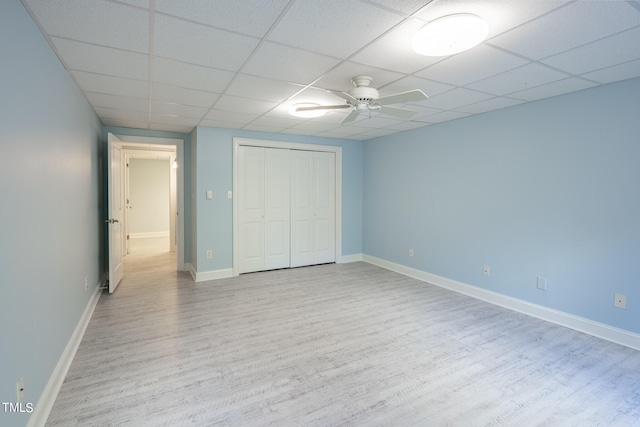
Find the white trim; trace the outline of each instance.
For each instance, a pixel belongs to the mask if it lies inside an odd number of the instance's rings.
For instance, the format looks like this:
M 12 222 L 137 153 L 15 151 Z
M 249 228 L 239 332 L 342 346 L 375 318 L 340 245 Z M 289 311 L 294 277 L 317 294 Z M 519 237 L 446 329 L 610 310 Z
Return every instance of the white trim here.
M 197 272 L 191 267 L 190 273 L 195 282 L 201 282 L 214 280 L 233 277 L 233 270 L 229 268 L 225 269 L 216 270 L 201 272 Z
M 574 315 L 487 290 L 412 268 L 368 255 L 363 255 L 363 261 L 385 268 L 416 279 L 454 291 L 509 309 L 600 338 L 640 351 L 640 334 L 638 334 Z
M 355 262 L 362 261 L 363 259 L 363 254 L 360 253 L 358 254 L 343 255 L 340 259 L 336 261 L 336 263 L 341 264 Z
M 129 235 L 130 239 L 143 238 L 165 237 L 169 237 L 171 232 L 167 231 L 158 231 L 156 232 L 150 232 L 130 233 Z
M 184 203 L 185 193 L 185 167 L 184 150 L 185 140 L 177 138 L 154 137 L 138 136 L 123 134 L 115 134 L 127 149 L 148 149 L 159 150 L 158 145 L 171 146 L 175 146 L 177 167 L 176 176 L 177 210 L 177 219 L 176 223 L 178 243 L 177 244 L 177 271 L 186 271 L 185 260 L 185 207 Z
M 82 315 L 78 322 L 74 331 L 68 342 L 41 395 L 27 424 L 27 427 L 44 426 L 53 406 L 79 346 L 89 323 L 96 306 L 102 293 L 103 282 L 96 287 L 88 302 Z
M 249 146 L 274 148 L 325 152 L 331 152 L 335 154 L 335 229 L 336 236 L 335 243 L 335 261 L 342 260 L 342 146 L 337 146 L 321 145 L 290 142 L 253 139 L 238 137 L 233 137 L 233 222 L 232 226 L 233 242 L 233 262 L 232 275 L 235 276 L 239 275 L 239 235 L 237 218 L 239 210 L 239 199 L 237 196 L 239 193 L 238 175 L 239 167 L 239 146 Z

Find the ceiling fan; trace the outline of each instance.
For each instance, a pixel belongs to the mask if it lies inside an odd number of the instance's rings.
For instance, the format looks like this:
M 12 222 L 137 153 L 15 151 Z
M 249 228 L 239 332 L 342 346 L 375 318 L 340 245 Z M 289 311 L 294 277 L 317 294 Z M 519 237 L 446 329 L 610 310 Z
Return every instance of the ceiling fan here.
M 361 112 L 377 111 L 385 114 L 404 119 L 409 119 L 414 116 L 417 112 L 409 109 L 388 106 L 392 104 L 414 102 L 427 100 L 428 96 L 418 89 L 387 96 L 380 98 L 378 91 L 374 88 L 369 86 L 374 79 L 369 76 L 354 76 L 351 81 L 354 87 L 347 92 L 334 91 L 330 90 L 328 91 L 346 100 L 346 104 L 319 106 L 301 106 L 295 109 L 296 112 L 323 110 L 342 109 L 354 107 L 354 110 L 341 121 L 342 124 L 354 121 Z

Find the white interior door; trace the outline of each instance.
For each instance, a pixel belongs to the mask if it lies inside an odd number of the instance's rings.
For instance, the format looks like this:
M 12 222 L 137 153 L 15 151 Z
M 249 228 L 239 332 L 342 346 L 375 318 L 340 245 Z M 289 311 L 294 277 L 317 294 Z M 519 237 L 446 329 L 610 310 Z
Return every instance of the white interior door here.
M 121 143 L 115 135 L 108 133 L 107 154 L 108 165 L 107 170 L 107 182 L 108 192 L 107 196 L 108 210 L 108 235 L 109 257 L 109 292 L 113 293 L 123 277 L 123 252 L 124 247 L 122 226 L 123 222 L 122 171 L 122 147 Z
M 239 179 L 239 189 L 240 193 L 239 208 L 239 272 L 243 273 L 264 270 L 264 241 L 265 237 L 264 224 L 264 202 L 265 196 L 264 173 L 264 148 L 242 146 L 239 151 L 240 172 Z
M 332 152 L 315 152 L 293 150 L 291 156 L 291 267 L 295 267 L 322 263 L 335 262 L 335 156 Z
M 335 262 L 335 157 L 334 153 L 320 152 L 314 152 L 314 187 L 312 193 L 314 208 L 314 263 L 319 264 L 324 263 Z
M 244 146 L 239 149 L 240 163 L 239 188 L 240 193 L 239 212 L 239 227 L 240 247 L 239 272 L 242 273 L 290 267 L 290 185 L 289 150 Z
M 263 269 L 268 270 L 289 267 L 290 259 L 290 179 L 289 150 L 266 148 L 265 153 L 265 173 L 263 182 L 265 186 L 265 204 L 264 208 L 265 228 L 265 261 Z
M 312 265 L 314 262 L 313 245 L 314 247 L 313 230 L 314 226 L 313 219 L 314 211 L 312 191 L 313 191 L 313 152 L 305 151 L 293 151 L 291 155 L 291 267 L 297 267 L 307 265 Z

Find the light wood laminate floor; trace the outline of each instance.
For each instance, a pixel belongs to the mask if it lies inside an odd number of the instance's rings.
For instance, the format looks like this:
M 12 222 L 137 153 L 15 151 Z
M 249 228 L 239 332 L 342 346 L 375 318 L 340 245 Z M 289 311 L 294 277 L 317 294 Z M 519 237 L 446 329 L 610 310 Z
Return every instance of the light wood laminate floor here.
M 101 297 L 47 423 L 51 426 L 187 426 L 542 426 L 640 426 L 640 352 L 454 293 L 363 262 L 272 271 L 195 284 L 187 273 L 176 273 L 174 255 L 168 253 L 127 256 L 125 279 L 114 294 Z

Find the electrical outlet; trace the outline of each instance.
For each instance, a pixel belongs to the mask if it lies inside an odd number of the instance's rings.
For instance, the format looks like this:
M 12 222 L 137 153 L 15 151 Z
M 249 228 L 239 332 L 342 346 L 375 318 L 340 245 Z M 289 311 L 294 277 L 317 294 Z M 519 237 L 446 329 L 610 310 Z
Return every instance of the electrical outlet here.
M 227 196 L 228 199 L 232 199 L 232 191 L 228 191 Z
M 211 259 L 213 257 L 212 250 L 207 250 L 206 253 L 206 257 L 207 259 Z
M 537 279 L 537 288 L 541 290 L 545 290 L 546 292 L 547 286 L 547 279 L 543 277 L 538 276 Z
M 486 276 L 490 276 L 490 267 L 488 266 L 484 266 L 483 269 L 483 275 Z
M 622 294 L 616 293 L 614 295 L 614 306 L 621 309 L 626 309 L 626 296 Z
M 24 381 L 22 376 L 20 376 L 16 384 L 16 386 L 17 398 L 16 403 L 20 403 L 23 401 L 24 397 Z
M 409 249 L 408 253 L 409 257 L 413 257 L 414 255 L 414 251 L 413 249 Z
M 88 291 L 88 276 L 85 276 L 84 287 L 86 292 L 87 289 Z

